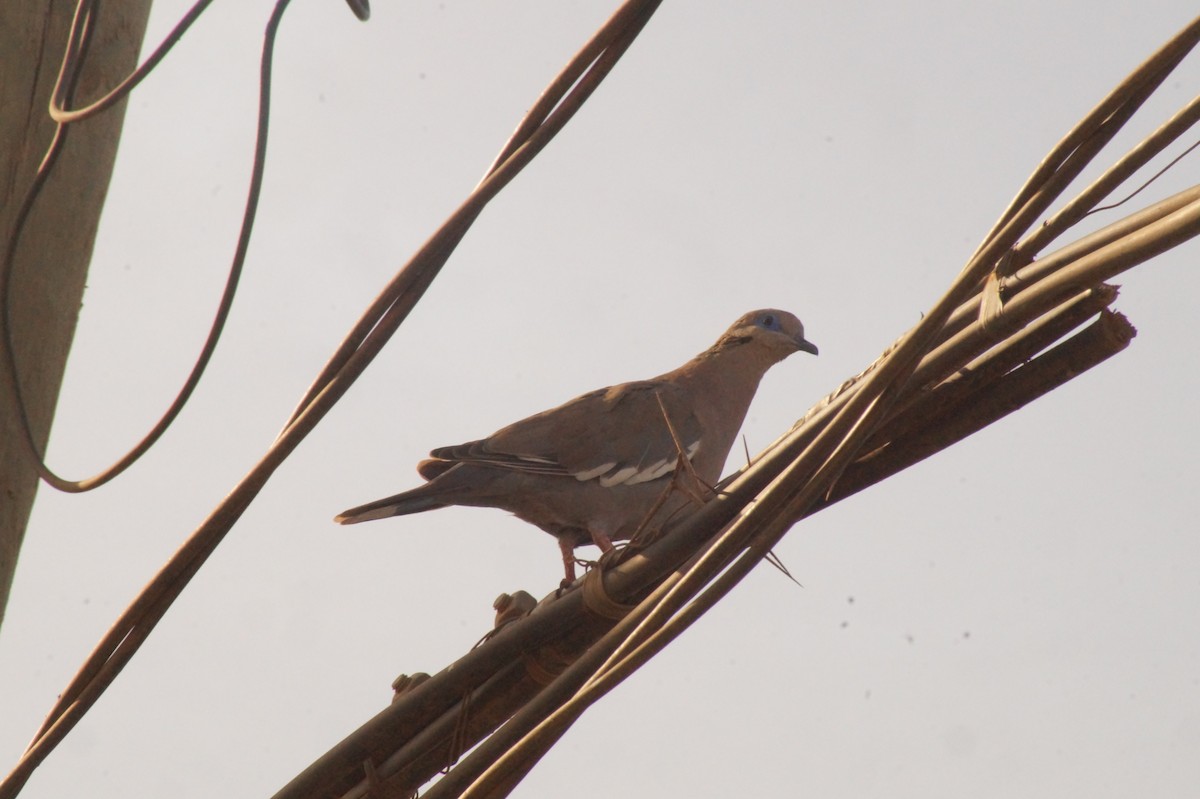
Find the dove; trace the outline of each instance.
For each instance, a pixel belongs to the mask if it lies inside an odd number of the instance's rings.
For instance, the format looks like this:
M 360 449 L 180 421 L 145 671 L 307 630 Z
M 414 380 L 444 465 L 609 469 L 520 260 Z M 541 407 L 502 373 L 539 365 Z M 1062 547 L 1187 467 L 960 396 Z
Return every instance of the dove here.
M 425 483 L 407 491 L 346 510 L 334 518 L 339 524 L 352 524 L 455 506 L 491 507 L 505 510 L 557 538 L 568 584 L 575 580 L 575 548 L 593 542 L 603 553 L 612 549 L 614 540 L 627 540 L 654 518 L 663 520 L 689 498 L 666 504 L 662 499 L 683 471 L 708 488 L 715 486 L 764 373 L 796 351 L 818 355 L 818 347 L 806 339 L 802 322 L 786 310 L 764 309 L 744 314 L 708 348 L 678 368 L 653 378 L 593 390 L 554 408 L 510 424 L 486 438 L 433 450 L 416 468 Z M 699 499 L 699 491 L 683 492 Z

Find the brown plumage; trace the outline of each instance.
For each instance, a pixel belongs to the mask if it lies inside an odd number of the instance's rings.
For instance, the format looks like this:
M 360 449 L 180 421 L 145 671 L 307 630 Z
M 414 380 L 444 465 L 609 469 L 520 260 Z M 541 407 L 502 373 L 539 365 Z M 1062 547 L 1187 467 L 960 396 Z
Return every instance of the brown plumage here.
M 743 315 L 712 346 L 682 366 L 650 380 L 632 382 L 590 392 L 560 406 L 509 425 L 485 439 L 433 450 L 416 468 L 428 482 L 408 491 L 342 512 L 334 521 L 348 524 L 458 505 L 502 508 L 558 538 L 568 581 L 574 580 L 574 547 L 591 542 L 607 552 L 613 540 L 627 539 L 638 529 L 674 477 L 681 447 L 697 477 L 709 485 L 715 485 L 763 375 L 773 365 L 798 350 L 817 354 L 817 347 L 806 340 L 801 322 L 790 313 L 766 308 Z M 655 519 L 663 519 L 685 499 L 664 505 Z

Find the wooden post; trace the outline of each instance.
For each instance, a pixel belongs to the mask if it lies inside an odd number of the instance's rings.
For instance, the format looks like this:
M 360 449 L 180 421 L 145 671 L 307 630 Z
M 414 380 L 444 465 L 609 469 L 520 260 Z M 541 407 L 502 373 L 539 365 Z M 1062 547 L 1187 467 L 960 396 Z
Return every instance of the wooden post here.
M 88 266 L 123 123 L 124 101 L 98 116 L 72 125 L 64 148 L 21 236 L 6 294 L 0 301 L 7 303 L 18 373 L 36 445 L 44 453 L 82 298 Z M 48 108 L 76 5 L 74 0 L 11 0 L 0 4 L 0 232 L 5 247 L 13 231 L 15 217 L 56 129 Z M 26 447 L 12 387 L 5 369 L 0 371 L 0 619 L 2 623 L 19 550 L 38 485 L 38 477 Z M 152 0 L 126 0 L 120 3 L 106 3 L 93 18 L 94 30 L 74 96 L 78 106 L 100 97 L 135 67 Z

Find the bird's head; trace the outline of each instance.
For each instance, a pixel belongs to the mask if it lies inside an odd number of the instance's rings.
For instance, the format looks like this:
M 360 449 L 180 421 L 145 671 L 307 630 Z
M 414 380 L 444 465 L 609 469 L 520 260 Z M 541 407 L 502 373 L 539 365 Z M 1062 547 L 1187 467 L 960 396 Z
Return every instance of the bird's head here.
M 805 338 L 803 325 L 797 317 L 788 312 L 775 309 L 761 309 L 743 315 L 724 334 L 714 349 L 735 345 L 751 344 L 768 352 L 778 361 L 797 351 L 818 355 L 818 347 Z

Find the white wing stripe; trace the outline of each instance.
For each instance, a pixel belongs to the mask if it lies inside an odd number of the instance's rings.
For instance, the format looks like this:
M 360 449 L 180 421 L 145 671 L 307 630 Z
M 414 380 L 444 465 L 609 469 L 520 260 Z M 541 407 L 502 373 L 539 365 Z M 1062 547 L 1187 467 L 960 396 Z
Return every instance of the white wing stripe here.
M 656 479 L 671 472 L 674 468 L 678 458 L 671 458 L 662 460 L 647 467 L 627 480 L 625 484 L 632 485 Z
M 675 469 L 677 458 L 673 456 L 655 462 L 646 466 L 627 466 L 609 474 L 617 465 L 614 461 L 574 475 L 578 481 L 587 481 L 599 477 L 600 485 L 605 488 L 617 485 L 634 485 L 658 479 L 670 473 Z M 696 441 L 689 445 L 684 452 L 690 462 L 699 448 L 700 442 Z
M 629 478 L 637 474 L 638 470 L 638 466 L 629 466 L 619 470 L 613 474 L 600 478 L 600 485 L 607 488 L 619 484 L 623 483 Z
M 591 480 L 607 472 L 617 465 L 615 462 L 610 462 L 574 475 L 577 480 L 581 482 Z

